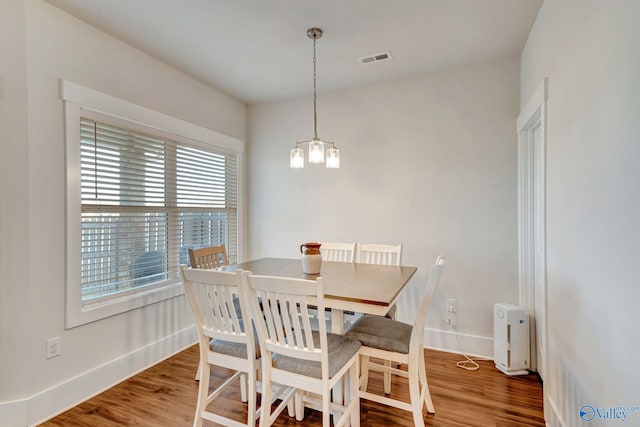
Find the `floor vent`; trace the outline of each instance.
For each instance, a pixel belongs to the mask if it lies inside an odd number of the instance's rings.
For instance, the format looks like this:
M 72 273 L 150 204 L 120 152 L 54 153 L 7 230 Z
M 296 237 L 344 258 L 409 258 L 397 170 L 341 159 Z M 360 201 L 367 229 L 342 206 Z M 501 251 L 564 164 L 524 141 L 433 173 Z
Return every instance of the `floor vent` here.
M 361 64 L 368 64 L 372 63 L 392 59 L 391 54 L 389 51 L 385 52 L 384 52 L 369 56 L 360 58 L 359 60 Z

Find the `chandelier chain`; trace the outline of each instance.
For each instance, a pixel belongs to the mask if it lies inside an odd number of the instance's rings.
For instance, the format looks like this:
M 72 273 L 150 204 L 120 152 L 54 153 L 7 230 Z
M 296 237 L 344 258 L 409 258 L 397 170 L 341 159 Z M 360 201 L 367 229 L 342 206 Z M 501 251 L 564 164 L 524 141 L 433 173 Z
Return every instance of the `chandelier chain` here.
M 317 111 L 316 113 L 317 105 L 317 90 L 316 83 L 317 79 L 316 64 L 316 37 L 313 40 L 313 97 L 314 119 L 314 139 L 318 139 L 317 130 Z

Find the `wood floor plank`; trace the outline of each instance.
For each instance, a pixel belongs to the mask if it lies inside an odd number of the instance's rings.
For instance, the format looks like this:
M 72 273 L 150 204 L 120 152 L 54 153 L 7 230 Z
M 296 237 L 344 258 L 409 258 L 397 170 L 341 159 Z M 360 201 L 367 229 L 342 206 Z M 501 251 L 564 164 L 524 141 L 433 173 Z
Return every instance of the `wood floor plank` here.
M 427 427 L 543 427 L 542 386 L 537 376 L 508 377 L 498 371 L 491 361 L 479 361 L 480 370 L 468 371 L 456 367 L 456 362 L 461 359 L 461 355 L 425 349 L 426 370 L 436 414 L 424 414 Z M 194 380 L 199 354 L 196 345 L 184 351 L 44 423 L 43 427 L 78 427 L 82 426 L 103 427 L 129 426 L 156 427 L 179 427 L 192 425 L 197 395 L 198 383 Z M 389 426 L 412 427 L 413 423 L 410 413 L 363 400 L 361 404 L 361 425 L 373 427 L 385 427 Z M 239 384 L 235 384 L 214 404 L 217 411 L 240 421 L 245 418 L 247 405 L 240 402 Z M 274 426 L 322 426 L 322 414 L 307 408 L 304 422 L 298 422 L 283 412 Z M 392 396 L 408 401 L 407 379 L 395 377 L 393 383 Z M 382 394 L 383 384 L 381 373 L 371 372 L 368 391 Z M 224 369 L 213 369 L 212 384 L 219 384 L 232 372 Z M 214 425 L 205 422 L 205 427 Z

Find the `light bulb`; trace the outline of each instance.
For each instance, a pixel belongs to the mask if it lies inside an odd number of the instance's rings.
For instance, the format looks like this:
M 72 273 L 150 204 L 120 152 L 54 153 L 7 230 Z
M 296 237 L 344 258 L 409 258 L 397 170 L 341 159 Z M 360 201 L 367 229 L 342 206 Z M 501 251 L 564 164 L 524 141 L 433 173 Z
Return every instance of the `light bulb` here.
M 297 147 L 290 149 L 290 168 L 294 168 L 296 169 L 300 168 L 304 168 L 304 152 L 301 148 Z
M 326 168 L 339 168 L 340 162 L 339 149 L 335 148 L 336 147 L 332 147 L 328 149 L 327 148 Z
M 320 163 L 324 162 L 324 143 L 317 139 L 313 139 L 309 144 L 309 163 Z

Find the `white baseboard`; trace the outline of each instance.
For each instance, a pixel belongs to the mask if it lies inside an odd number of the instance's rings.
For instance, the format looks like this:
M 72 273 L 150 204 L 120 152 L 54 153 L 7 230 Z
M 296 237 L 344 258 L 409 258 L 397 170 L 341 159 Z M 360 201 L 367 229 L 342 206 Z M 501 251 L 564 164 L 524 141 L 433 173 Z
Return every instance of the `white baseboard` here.
M 0 402 L 0 421 L 2 422 L 2 426 L 18 426 L 22 427 L 26 425 L 28 406 L 28 399 L 22 399 L 6 402 Z
M 0 417 L 3 427 L 14 427 L 35 426 L 77 405 L 134 375 L 181 351 L 191 345 L 197 342 L 197 332 L 195 326 L 192 326 L 111 361 L 67 380 L 48 389 L 39 392 L 23 400 L 8 402 L 0 402 Z
M 448 331 L 425 328 L 425 347 L 432 349 L 455 353 L 464 354 L 485 358 L 493 359 L 493 338 L 459 333 L 454 331 Z
M 560 413 L 559 413 L 557 405 L 553 399 L 546 395 L 545 408 L 545 422 L 548 427 L 567 427 L 568 425 L 564 420 Z

